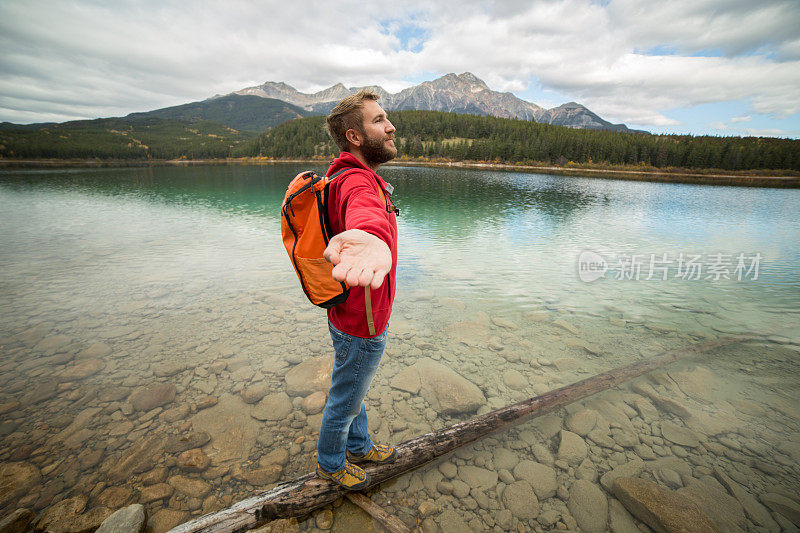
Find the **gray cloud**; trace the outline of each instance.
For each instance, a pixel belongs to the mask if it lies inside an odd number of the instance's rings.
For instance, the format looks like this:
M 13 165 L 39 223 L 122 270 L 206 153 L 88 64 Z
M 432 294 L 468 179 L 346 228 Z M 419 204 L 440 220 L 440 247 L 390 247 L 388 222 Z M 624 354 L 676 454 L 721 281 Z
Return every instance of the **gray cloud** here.
M 348 85 L 379 84 L 394 92 L 408 85 L 409 78 L 472 70 L 497 90 L 522 91 L 534 76 L 544 88 L 572 96 L 610 120 L 657 126 L 675 125 L 664 113 L 670 109 L 723 101 L 750 100 L 753 113 L 787 116 L 800 112 L 800 11 L 795 0 L 698 0 L 694 1 L 616 0 L 601 4 L 587 0 L 422 2 L 343 2 L 268 1 L 115 3 L 96 1 L 61 3 L 32 0 L 6 0 L 0 4 L 0 120 L 23 122 L 116 116 L 200 99 L 268 81 L 284 81 L 309 92 L 341 81 Z M 416 52 L 400 49 L 400 33 L 407 24 L 417 25 L 428 38 Z M 645 55 L 642 50 L 665 50 L 664 55 Z M 692 57 L 701 51 L 714 57 Z

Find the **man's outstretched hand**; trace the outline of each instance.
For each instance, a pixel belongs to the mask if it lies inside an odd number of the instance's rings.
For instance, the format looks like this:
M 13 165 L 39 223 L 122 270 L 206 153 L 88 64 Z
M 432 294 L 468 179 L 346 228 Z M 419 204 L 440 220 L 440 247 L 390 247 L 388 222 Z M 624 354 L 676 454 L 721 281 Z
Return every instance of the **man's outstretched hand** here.
M 392 267 L 392 258 L 390 249 L 383 240 L 367 232 L 357 229 L 351 229 L 335 235 L 330 241 L 323 255 L 325 259 L 334 265 L 332 273 L 334 279 L 340 282 L 344 281 L 347 285 L 365 287 L 369 286 L 373 289 L 377 289 L 381 286 L 386 275 Z

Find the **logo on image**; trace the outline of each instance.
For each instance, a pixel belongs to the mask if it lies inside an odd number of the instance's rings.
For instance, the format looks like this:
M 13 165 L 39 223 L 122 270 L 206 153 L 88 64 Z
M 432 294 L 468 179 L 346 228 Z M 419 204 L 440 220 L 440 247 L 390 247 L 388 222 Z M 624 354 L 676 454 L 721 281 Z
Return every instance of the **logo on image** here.
M 604 258 L 599 254 L 595 252 L 586 250 L 579 255 L 578 262 L 578 274 L 581 281 L 586 282 L 591 282 L 603 277 L 608 269 L 608 265 Z

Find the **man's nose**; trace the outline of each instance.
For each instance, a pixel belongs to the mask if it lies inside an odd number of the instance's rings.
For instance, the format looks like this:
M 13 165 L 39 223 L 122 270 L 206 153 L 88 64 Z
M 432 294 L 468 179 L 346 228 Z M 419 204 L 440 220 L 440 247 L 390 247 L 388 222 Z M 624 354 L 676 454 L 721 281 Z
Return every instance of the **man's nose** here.
M 391 122 L 387 120 L 387 125 L 386 132 L 389 133 L 396 131 L 396 129 Z

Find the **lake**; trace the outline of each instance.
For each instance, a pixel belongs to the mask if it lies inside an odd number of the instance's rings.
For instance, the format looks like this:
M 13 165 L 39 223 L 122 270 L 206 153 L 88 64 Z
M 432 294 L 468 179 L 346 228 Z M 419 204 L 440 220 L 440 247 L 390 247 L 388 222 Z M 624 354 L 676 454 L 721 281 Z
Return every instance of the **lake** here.
M 620 529 L 637 523 L 613 495 L 612 473 L 639 477 L 692 500 L 723 529 L 770 530 L 786 526 L 786 502 L 800 491 L 800 190 L 700 186 L 494 171 L 390 166 L 380 172 L 396 188 L 392 198 L 401 210 L 397 294 L 384 360 L 367 399 L 371 430 L 379 442 L 399 442 L 659 353 L 743 334 L 753 338 L 684 360 L 540 418 L 503 431 L 384 484 L 372 499 L 408 524 L 429 531 L 485 530 Z M 259 166 L 162 166 L 131 168 L 0 170 L 0 480 L 0 517 L 24 506 L 57 523 L 68 504 L 90 523 L 130 503 L 144 503 L 155 531 L 225 507 L 279 481 L 290 480 L 312 470 L 331 347 L 324 312 L 306 301 L 281 243 L 279 209 L 288 182 L 300 170 L 326 171 L 324 166 L 279 164 Z M 378 528 L 349 501 L 321 511 L 299 524 L 300 530 Z

